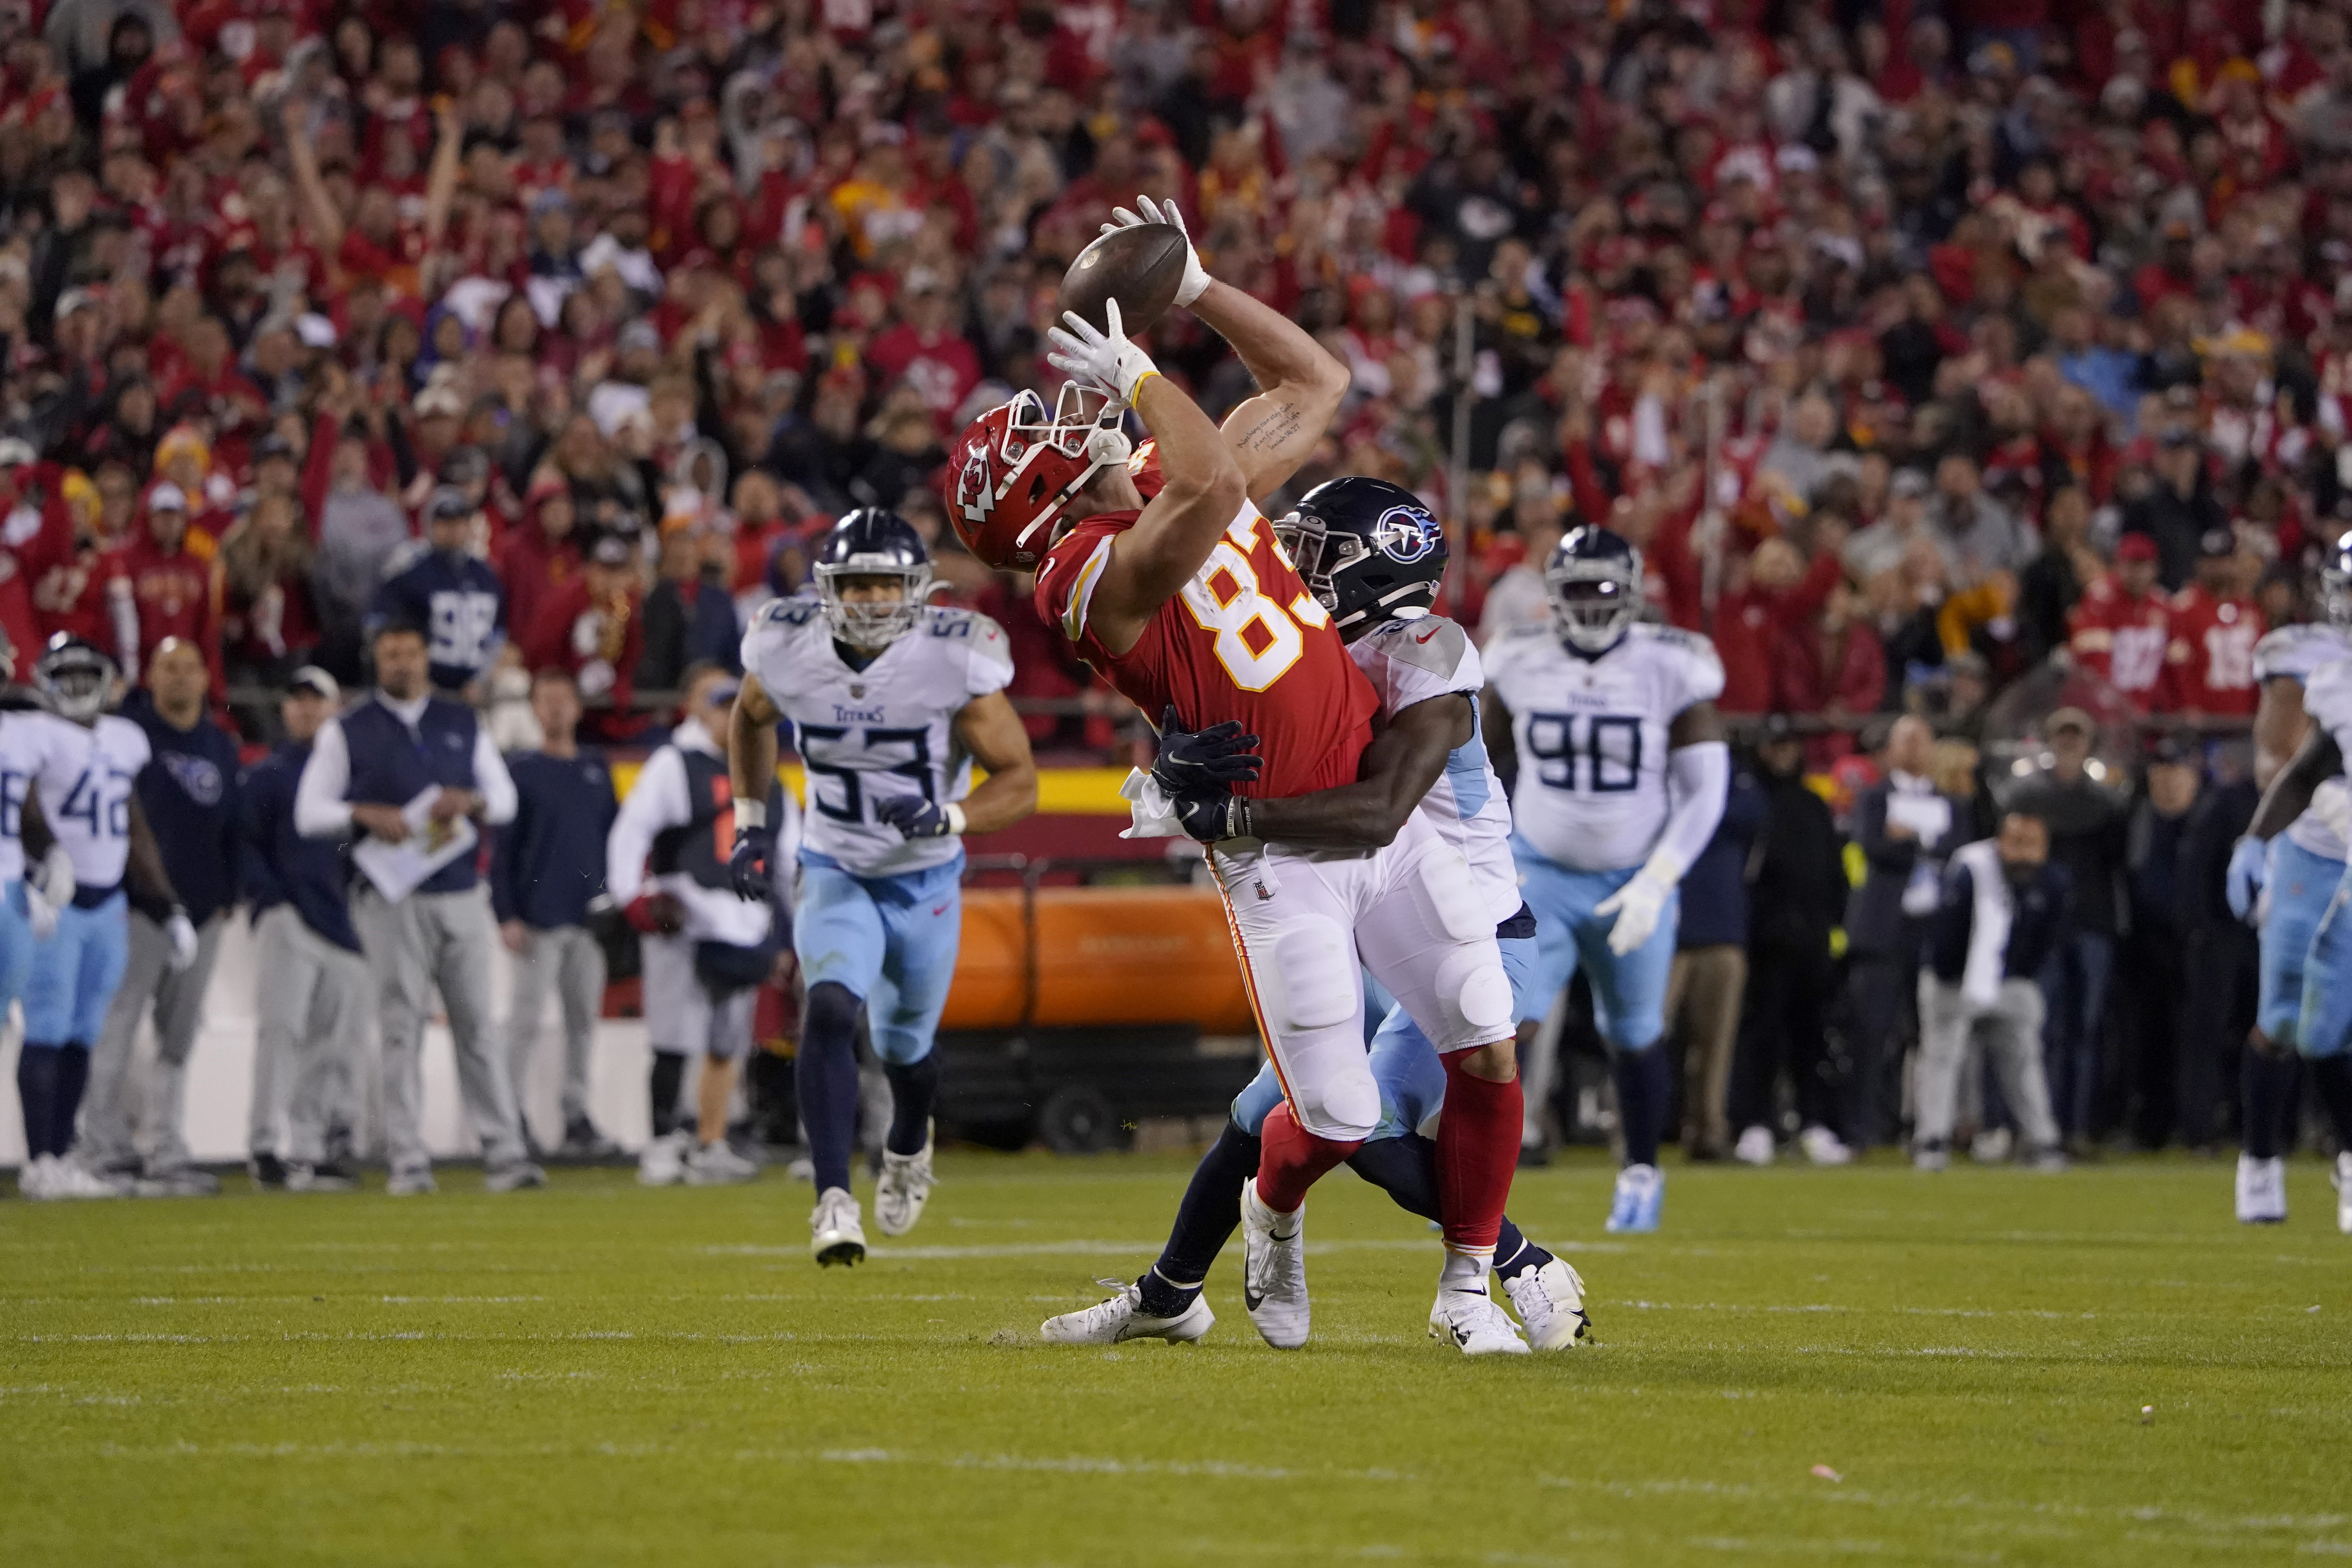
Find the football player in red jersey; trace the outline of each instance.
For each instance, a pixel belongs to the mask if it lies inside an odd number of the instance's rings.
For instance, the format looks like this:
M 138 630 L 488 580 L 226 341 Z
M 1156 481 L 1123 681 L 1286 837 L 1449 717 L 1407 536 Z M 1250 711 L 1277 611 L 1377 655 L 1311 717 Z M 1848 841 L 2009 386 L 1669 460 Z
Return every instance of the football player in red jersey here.
M 2171 637 L 2167 673 L 2174 708 L 2194 716 L 2252 717 L 2260 697 L 2253 650 L 2267 628 L 2262 610 L 2244 591 L 2245 575 L 2240 545 L 2232 530 L 2216 527 L 2200 537 L 2195 580 L 2172 598 L 2170 615 Z
M 2118 541 L 2114 569 L 2087 587 L 2069 616 L 2069 649 L 2077 665 L 2109 680 L 2141 712 L 2166 709 L 2165 667 L 2171 637 L 2171 603 L 2158 588 L 2158 552 L 2153 538 L 2134 532 Z
M 1300 327 L 1240 290 L 1211 279 L 1192 254 L 1175 300 L 1227 339 L 1262 388 L 1217 427 L 1124 336 L 1114 304 L 1105 332 L 1069 314 L 1051 334 L 1050 363 L 1071 377 L 1051 415 L 1033 392 L 976 419 L 961 437 L 948 464 L 950 517 L 971 552 L 993 567 L 1036 570 L 1038 615 L 1149 716 L 1172 711 L 1188 731 L 1230 722 L 1261 739 L 1265 770 L 1229 801 L 1225 837 L 1209 849 L 1258 1019 L 1286 1096 L 1264 1125 L 1261 1163 L 1243 1198 L 1245 1305 L 1269 1344 L 1295 1349 L 1309 1331 L 1301 1226 L 1307 1188 L 1354 1152 L 1380 1121 L 1380 1096 L 1364 1047 L 1360 961 L 1406 1009 L 1444 1061 L 1448 1089 L 1438 1148 L 1447 1251 L 1441 1292 L 1464 1292 L 1461 1317 L 1494 1330 L 1457 1340 L 1466 1350 L 1527 1351 L 1486 1294 L 1486 1279 L 1515 1162 L 1520 1110 L 1507 981 L 1466 863 L 1417 816 L 1378 851 L 1306 853 L 1263 842 L 1251 832 L 1250 799 L 1307 794 L 1355 781 L 1378 700 L 1251 499 L 1276 491 L 1315 447 L 1347 387 L 1347 372 Z M 1148 500 L 1129 469 L 1123 416 L 1131 407 L 1155 442 L 1160 489 Z M 1146 831 L 1183 832 L 1148 787 L 1137 807 Z M 1183 1311 L 1201 1281 L 1184 1280 L 1145 1310 Z M 1121 222 L 1181 221 L 1145 200 Z

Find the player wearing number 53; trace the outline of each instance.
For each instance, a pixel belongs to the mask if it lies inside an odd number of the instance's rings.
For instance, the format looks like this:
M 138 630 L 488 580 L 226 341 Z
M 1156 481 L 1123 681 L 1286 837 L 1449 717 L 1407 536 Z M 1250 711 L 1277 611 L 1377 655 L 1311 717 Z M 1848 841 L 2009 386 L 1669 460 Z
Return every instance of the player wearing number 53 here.
M 1713 703 L 1725 681 L 1713 645 L 1697 635 L 1643 623 L 1641 559 L 1627 541 L 1590 525 L 1569 532 L 1544 568 L 1552 624 L 1513 630 L 1486 650 L 1486 736 L 1506 779 L 1516 764 L 1513 847 L 1527 902 L 1538 918 L 1538 969 L 1525 994 L 1549 1001 L 1580 967 L 1592 985 L 1600 1029 L 1610 1048 L 1622 1127 L 1623 1162 L 1606 1228 L 1612 1231 L 1655 1230 L 1664 1191 L 1655 1158 L 1669 1110 L 1669 1065 L 1662 1049 L 1664 998 L 1675 946 L 1680 878 L 1712 837 L 1723 813 L 1729 774 L 1728 752 Z M 1551 1064 L 1529 1059 L 1530 1103 L 1537 1103 Z M 1542 1018 L 1521 1020 L 1522 1043 L 1532 1042 Z
M 1170 713 L 1192 731 L 1228 722 L 1256 738 L 1265 763 L 1203 837 L 1286 1101 L 1265 1117 L 1256 1173 L 1241 1194 L 1246 1305 L 1263 1338 L 1278 1348 L 1297 1348 L 1309 1334 L 1302 1209 L 1312 1182 L 1353 1153 L 1381 1121 L 1381 1094 L 1364 1047 L 1361 963 L 1404 1007 L 1445 1064 L 1447 1087 L 1437 1155 L 1447 1253 L 1439 1301 L 1460 1345 L 1472 1352 L 1528 1350 L 1486 1292 L 1520 1123 L 1509 996 L 1490 914 L 1464 858 L 1416 813 L 1380 847 L 1328 849 L 1265 842 L 1251 824 L 1251 800 L 1310 794 L 1357 781 L 1380 700 L 1255 503 L 1281 488 L 1317 444 L 1348 387 L 1347 371 L 1296 323 L 1234 288 L 1211 279 L 1191 254 L 1174 300 L 1229 342 L 1261 388 L 1218 427 L 1124 335 L 1115 297 L 1099 331 L 1073 311 L 1050 334 L 1052 364 L 1069 377 L 1051 415 L 1033 392 L 983 416 L 962 433 L 946 467 L 950 519 L 972 553 L 993 566 L 1036 570 L 1036 613 L 1148 716 Z M 1402 563 L 1439 548 L 1434 521 L 1414 507 L 1371 519 L 1370 533 Z M 1132 409 L 1153 445 L 1132 455 L 1123 419 Z M 1149 790 L 1137 830 L 1172 831 L 1147 816 Z
M 818 544 L 815 595 L 771 602 L 759 612 L 741 646 L 745 678 L 731 713 L 728 751 L 735 795 L 734 887 L 746 900 L 768 899 L 789 844 L 761 804 L 776 765 L 778 721 L 793 721 L 808 781 L 791 923 L 807 1006 L 794 1070 L 819 1199 L 812 1215 L 812 1253 L 819 1264 L 859 1262 L 866 1253 L 861 1213 L 849 1184 L 857 1114 L 856 1028 L 861 1014 L 893 1093 L 893 1112 L 874 1199 L 884 1234 L 902 1236 L 919 1220 L 931 1186 L 930 1114 L 939 1076 L 932 1044 L 958 956 L 962 834 L 1001 830 L 1034 810 L 1037 780 L 1024 730 L 1003 690 L 1013 673 L 1003 630 L 982 615 L 926 605 L 932 573 L 920 536 L 899 516 L 870 507 L 848 513 Z M 974 761 L 989 774 L 976 789 L 971 782 Z

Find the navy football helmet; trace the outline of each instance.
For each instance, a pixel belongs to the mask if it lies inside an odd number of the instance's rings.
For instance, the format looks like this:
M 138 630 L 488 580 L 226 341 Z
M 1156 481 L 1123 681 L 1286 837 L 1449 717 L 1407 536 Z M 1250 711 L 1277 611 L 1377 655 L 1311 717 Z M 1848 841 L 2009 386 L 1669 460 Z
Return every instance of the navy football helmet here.
M 91 724 L 110 700 L 117 670 L 114 662 L 92 644 L 69 633 L 60 632 L 52 636 L 34 667 L 35 684 L 58 714 L 78 723 Z
M 1386 480 L 1350 476 L 1328 481 L 1306 493 L 1296 510 L 1273 523 L 1276 537 L 1308 587 L 1342 632 L 1380 624 L 1404 609 L 1425 610 L 1433 603 L 1449 558 L 1444 529 L 1415 494 Z
M 1571 530 L 1555 549 L 1543 571 L 1555 624 L 1563 637 L 1577 649 L 1593 656 L 1607 652 L 1642 616 L 1644 601 L 1640 552 L 1622 536 L 1603 528 L 1586 524 Z
M 819 544 L 814 570 L 825 617 L 835 636 L 853 647 L 869 649 L 884 648 L 913 627 L 931 584 L 932 573 L 925 545 L 914 528 L 896 513 L 872 507 L 858 509 L 843 517 Z M 844 603 L 840 594 L 842 579 L 896 575 L 905 584 L 901 597 L 895 601 Z

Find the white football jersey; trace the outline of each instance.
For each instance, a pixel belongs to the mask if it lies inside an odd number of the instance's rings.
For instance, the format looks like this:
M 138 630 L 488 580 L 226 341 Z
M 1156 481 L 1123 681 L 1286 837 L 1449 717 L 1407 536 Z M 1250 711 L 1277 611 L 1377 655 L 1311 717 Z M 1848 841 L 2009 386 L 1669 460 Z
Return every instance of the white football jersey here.
M 135 778 L 152 757 L 146 734 L 134 721 L 107 713 L 89 730 L 55 715 L 41 715 L 46 724 L 85 736 L 88 748 L 84 768 L 61 788 L 45 777 L 41 784 L 40 802 L 48 827 L 70 857 L 77 883 L 83 889 L 113 888 L 122 881 L 128 855 L 131 804 Z M 70 736 L 58 743 L 70 746 Z
M 1706 637 L 1673 628 L 1637 623 L 1608 653 L 1594 658 L 1571 651 L 1551 626 L 1515 630 L 1491 644 L 1486 653 L 1489 683 L 1512 715 L 1519 775 L 1513 810 L 1517 832 L 1545 857 L 1571 870 L 1605 871 L 1637 867 L 1648 858 L 1668 816 L 1668 737 L 1670 726 L 1683 710 L 1720 695 L 1725 680 L 1719 658 Z
M 1470 698 L 1475 729 L 1470 741 L 1450 752 L 1444 772 L 1418 808 L 1444 839 L 1464 856 L 1496 924 L 1512 918 L 1521 905 L 1517 869 L 1508 847 L 1511 824 L 1509 805 L 1478 730 L 1477 704 L 1486 680 L 1477 647 L 1460 626 L 1444 616 L 1430 614 L 1386 621 L 1348 645 L 1349 653 L 1380 696 L 1382 724 L 1418 702 L 1456 691 Z
M 877 801 L 897 795 L 920 795 L 943 805 L 965 798 L 971 788 L 971 761 L 952 730 L 954 718 L 971 700 L 1003 689 L 1013 672 L 1003 627 L 983 615 L 926 605 L 913 626 L 862 670 L 843 661 L 817 599 L 804 596 L 772 601 L 759 611 L 742 643 L 742 662 L 794 726 L 797 747 L 807 772 L 803 856 L 865 876 L 888 876 L 927 869 L 956 858 L 962 847 L 956 836 L 908 841 L 874 815 Z
M 2263 636 L 2254 649 L 2255 678 L 2259 687 L 2276 678 L 2287 678 L 2306 685 L 2320 667 L 2352 656 L 2352 639 L 2330 624 L 2314 623 L 2282 626 Z M 2352 816 L 2352 796 L 2341 776 L 2321 784 L 2309 807 L 2286 829 L 2286 838 L 2305 850 L 2327 859 L 2345 860 L 2347 855 L 2345 826 Z
M 35 787 L 40 789 L 45 815 L 55 833 L 58 824 L 49 801 L 65 799 L 89 767 L 92 745 L 91 732 L 36 709 L 0 712 L 0 888 L 25 876 L 26 858 L 21 836 L 24 806 Z

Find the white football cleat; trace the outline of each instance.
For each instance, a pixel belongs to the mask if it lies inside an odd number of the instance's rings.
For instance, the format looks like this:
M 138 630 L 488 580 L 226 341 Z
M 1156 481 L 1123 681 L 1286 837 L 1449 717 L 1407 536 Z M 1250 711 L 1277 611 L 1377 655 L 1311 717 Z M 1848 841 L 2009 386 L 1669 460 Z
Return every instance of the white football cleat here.
M 2352 1237 L 2352 1151 L 2344 1151 L 2337 1155 L 2331 1181 L 2338 1194 L 2337 1221 L 2340 1232 Z
M 95 1172 L 69 1155 L 50 1156 L 48 1173 L 40 1195 L 49 1200 L 85 1200 L 123 1198 L 133 1194 L 136 1180 L 127 1173 L 120 1174 Z
M 1530 1354 L 1530 1349 L 1508 1317 L 1485 1289 L 1441 1289 L 1433 1312 L 1443 1318 L 1446 1333 L 1465 1355 Z
M 637 1179 L 642 1185 L 663 1186 L 677 1184 L 683 1177 L 688 1134 L 680 1129 L 653 1139 L 641 1150 Z
M 884 1150 L 876 1189 L 877 1223 L 884 1235 L 895 1237 L 908 1234 L 920 1218 L 935 1180 L 932 1165 L 933 1144 L 928 1131 L 925 1144 L 919 1152 L 907 1156 Z
M 1759 1124 L 1748 1127 L 1742 1132 L 1734 1148 L 1733 1155 L 1738 1162 L 1752 1166 L 1767 1166 L 1773 1163 L 1776 1152 L 1773 1135 L 1768 1127 Z
M 1538 1269 L 1526 1270 L 1503 1285 L 1535 1349 L 1549 1352 L 1570 1349 L 1589 1335 L 1589 1319 L 1584 1308 L 1584 1284 L 1577 1271 L 1557 1257 Z
M 1136 1339 L 1155 1338 L 1172 1343 L 1198 1342 L 1213 1325 L 1215 1319 L 1203 1292 L 1196 1294 L 1185 1311 L 1167 1319 L 1146 1313 L 1140 1306 L 1140 1289 L 1135 1284 L 1102 1279 L 1097 1282 L 1115 1289 L 1113 1297 L 1087 1309 L 1046 1319 L 1040 1327 L 1041 1338 L 1049 1342 L 1064 1344 L 1108 1345 Z
M 754 1180 L 760 1173 L 761 1166 L 737 1153 L 723 1139 L 716 1142 L 698 1145 L 683 1163 L 683 1181 L 689 1185 L 738 1184 Z
M 858 1203 L 847 1190 L 830 1187 L 822 1194 L 811 1215 L 813 1258 L 820 1266 L 854 1265 L 863 1260 L 866 1251 Z
M 31 1201 L 44 1201 L 47 1197 L 51 1156 L 45 1154 L 27 1158 L 19 1165 L 17 1180 L 20 1197 Z
M 2284 1162 L 2283 1158 L 2258 1159 L 2242 1152 L 2237 1163 L 2235 1184 L 2235 1214 L 2240 1224 L 2274 1224 L 2284 1222 L 2287 1215 Z
M 1808 1160 L 1816 1166 L 1843 1166 L 1853 1163 L 1853 1151 L 1832 1131 L 1825 1126 L 1815 1124 L 1803 1129 L 1799 1137 L 1800 1145 Z
M 1242 1203 L 1242 1218 L 1244 1244 L 1244 1306 L 1265 1342 L 1277 1350 L 1302 1347 L 1308 1337 L 1310 1312 L 1304 1262 L 1303 1209 L 1286 1215 L 1276 1214 L 1259 1199 L 1255 1177 L 1245 1181 Z

